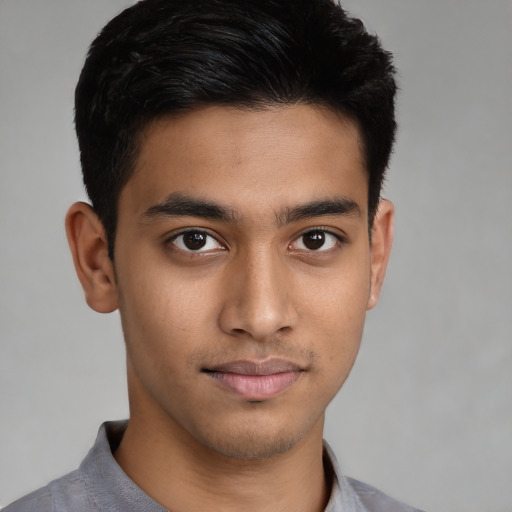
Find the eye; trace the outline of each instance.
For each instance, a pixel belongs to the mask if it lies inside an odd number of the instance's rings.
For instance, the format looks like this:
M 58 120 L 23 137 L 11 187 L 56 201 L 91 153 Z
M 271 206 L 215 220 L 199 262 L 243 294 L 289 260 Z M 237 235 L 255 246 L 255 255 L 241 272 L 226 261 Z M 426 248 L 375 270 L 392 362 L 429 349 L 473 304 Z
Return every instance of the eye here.
M 186 252 L 202 252 L 222 250 L 226 247 L 222 244 L 211 235 L 204 231 L 198 230 L 187 230 L 176 235 L 171 239 L 171 243 L 173 244 L 179 249 Z
M 322 252 L 330 250 L 340 243 L 340 237 L 334 234 L 324 230 L 316 229 L 304 233 L 292 242 L 291 248 L 295 250 Z

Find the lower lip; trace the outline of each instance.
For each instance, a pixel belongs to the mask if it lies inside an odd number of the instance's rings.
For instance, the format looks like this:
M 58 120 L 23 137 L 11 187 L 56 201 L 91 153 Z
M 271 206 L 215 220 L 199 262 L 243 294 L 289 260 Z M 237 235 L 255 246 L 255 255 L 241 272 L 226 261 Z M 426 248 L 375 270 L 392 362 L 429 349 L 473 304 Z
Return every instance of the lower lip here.
M 209 376 L 216 380 L 219 384 L 243 398 L 252 401 L 259 401 L 271 398 L 277 395 L 295 383 L 300 376 L 301 372 L 297 371 L 290 371 L 267 375 L 249 375 L 225 372 L 216 372 L 208 373 Z

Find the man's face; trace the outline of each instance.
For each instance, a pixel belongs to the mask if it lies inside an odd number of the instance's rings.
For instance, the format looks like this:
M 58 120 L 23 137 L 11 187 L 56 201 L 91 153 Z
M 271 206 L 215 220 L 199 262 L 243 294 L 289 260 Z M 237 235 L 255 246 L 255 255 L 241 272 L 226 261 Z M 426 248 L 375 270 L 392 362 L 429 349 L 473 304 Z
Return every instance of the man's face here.
M 117 293 L 127 348 L 132 420 L 164 425 L 177 436 L 220 453 L 240 458 L 269 456 L 284 451 L 306 436 L 321 433 L 324 411 L 350 372 L 358 350 L 370 297 L 370 250 L 367 220 L 367 176 L 362 159 L 360 138 L 355 125 L 323 109 L 295 105 L 256 112 L 223 107 L 204 108 L 177 118 L 166 118 L 151 125 L 144 134 L 135 172 L 120 194 L 115 254 Z

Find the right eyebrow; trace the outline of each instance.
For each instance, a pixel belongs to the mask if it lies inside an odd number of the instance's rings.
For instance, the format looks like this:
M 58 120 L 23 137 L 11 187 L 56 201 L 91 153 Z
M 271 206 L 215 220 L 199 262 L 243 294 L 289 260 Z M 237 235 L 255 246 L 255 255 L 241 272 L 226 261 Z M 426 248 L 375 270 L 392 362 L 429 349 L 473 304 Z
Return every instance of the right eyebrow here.
M 161 202 L 151 206 L 142 214 L 142 218 L 147 219 L 162 217 L 182 217 L 186 216 L 203 218 L 206 219 L 233 223 L 237 221 L 238 215 L 234 210 L 210 201 L 192 197 L 179 193 L 172 193 Z

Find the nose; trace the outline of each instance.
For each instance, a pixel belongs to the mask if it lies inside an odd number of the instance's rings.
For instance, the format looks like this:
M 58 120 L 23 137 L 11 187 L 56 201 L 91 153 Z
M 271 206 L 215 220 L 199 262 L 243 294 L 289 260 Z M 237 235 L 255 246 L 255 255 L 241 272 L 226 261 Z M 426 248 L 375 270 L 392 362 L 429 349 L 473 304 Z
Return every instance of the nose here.
M 233 336 L 248 336 L 257 341 L 265 341 L 271 339 L 275 334 L 289 330 L 295 327 L 298 317 L 293 299 L 293 285 L 291 277 L 279 255 L 271 254 L 263 254 L 261 252 L 234 262 L 229 270 L 229 277 L 225 279 L 224 298 L 219 318 L 220 329 Z

